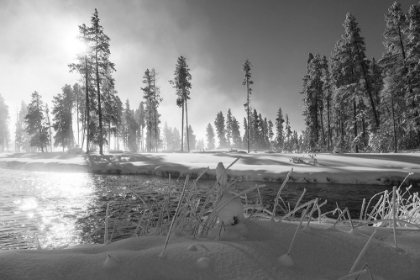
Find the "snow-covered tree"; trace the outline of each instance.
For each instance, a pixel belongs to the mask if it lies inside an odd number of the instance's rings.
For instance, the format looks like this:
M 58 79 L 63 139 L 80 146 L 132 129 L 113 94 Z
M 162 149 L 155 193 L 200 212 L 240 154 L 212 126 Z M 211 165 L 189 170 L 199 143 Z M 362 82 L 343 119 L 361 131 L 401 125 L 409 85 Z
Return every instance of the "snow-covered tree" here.
M 214 130 L 210 122 L 206 128 L 207 145 L 207 149 L 209 149 L 211 150 L 215 148 L 215 135 Z

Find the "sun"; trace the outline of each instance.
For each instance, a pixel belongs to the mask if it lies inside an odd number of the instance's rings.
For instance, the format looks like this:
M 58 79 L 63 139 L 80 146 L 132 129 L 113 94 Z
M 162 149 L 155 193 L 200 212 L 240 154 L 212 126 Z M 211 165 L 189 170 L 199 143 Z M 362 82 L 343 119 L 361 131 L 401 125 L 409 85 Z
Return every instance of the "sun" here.
M 86 44 L 82 40 L 78 38 L 79 34 L 77 29 L 73 28 L 67 30 L 67 32 L 64 32 L 62 38 L 62 47 L 65 53 L 69 56 L 74 57 L 79 54 L 81 54 L 85 52 L 87 48 Z

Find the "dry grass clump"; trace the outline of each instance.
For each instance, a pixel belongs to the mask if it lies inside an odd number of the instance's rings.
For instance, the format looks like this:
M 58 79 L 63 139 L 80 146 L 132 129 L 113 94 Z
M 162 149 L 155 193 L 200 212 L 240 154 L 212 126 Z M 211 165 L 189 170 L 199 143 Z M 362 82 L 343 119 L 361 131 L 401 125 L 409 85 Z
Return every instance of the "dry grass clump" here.
M 409 192 L 412 186 L 407 187 L 404 191 L 402 188 L 402 183 L 398 188 L 394 187 L 393 192 L 384 191 L 376 194 L 369 200 L 368 205 L 364 211 L 362 206 L 361 217 L 364 222 L 373 222 L 376 227 L 385 227 L 393 225 L 395 220 L 395 227 L 419 227 L 420 223 L 420 200 L 418 192 L 413 193 Z M 372 210 L 368 214 L 368 209 L 373 199 L 373 198 L 380 196 L 378 202 L 374 205 Z M 406 178 L 412 174 L 410 173 Z
M 123 186 L 122 199 L 118 202 L 108 203 L 104 219 L 106 223 L 104 242 L 110 242 L 116 234 L 121 237 L 152 235 L 165 235 L 169 238 L 172 233 L 179 235 L 194 236 L 207 236 L 208 231 L 216 224 L 218 212 L 232 200 L 239 197 L 244 204 L 244 218 L 261 218 L 276 222 L 284 220 L 305 222 L 307 228 L 312 221 L 331 223 L 334 227 L 338 223 L 350 224 L 351 228 L 372 225 L 384 227 L 411 227 L 420 228 L 420 201 L 418 193 L 410 193 L 411 186 L 403 191 L 401 185 L 392 192 L 385 191 L 374 195 L 366 205 L 364 200 L 359 220 L 352 219 L 347 208 L 341 210 L 338 206 L 335 210 L 323 213 L 322 208 L 327 202 L 326 200 L 322 202 L 317 198 L 301 204 L 306 191 L 305 188 L 294 206 L 282 199 L 281 194 L 287 183 L 293 169 L 287 174 L 274 200 L 274 206 L 272 211 L 264 206 L 260 191 L 266 185 L 256 185 L 243 191 L 233 192 L 240 179 L 235 179 L 227 182 L 226 171 L 240 159 L 238 158 L 225 169 L 211 188 L 203 189 L 198 186 L 198 182 L 201 177 L 208 169 L 204 170 L 195 180 L 190 180 L 187 175 L 182 189 L 176 189 L 170 177 L 167 184 L 149 189 L 139 188 L 135 189 L 128 184 Z M 231 199 L 221 202 L 223 189 L 227 189 L 233 195 Z M 251 192 L 257 192 L 256 201 L 250 202 L 247 195 Z M 379 200 L 375 205 L 371 206 L 373 199 L 379 196 Z M 147 192 L 155 192 L 153 197 L 148 196 Z M 132 201 L 130 205 L 124 204 L 128 200 Z M 110 182 L 114 187 L 116 182 Z M 331 215 L 337 217 L 332 220 Z

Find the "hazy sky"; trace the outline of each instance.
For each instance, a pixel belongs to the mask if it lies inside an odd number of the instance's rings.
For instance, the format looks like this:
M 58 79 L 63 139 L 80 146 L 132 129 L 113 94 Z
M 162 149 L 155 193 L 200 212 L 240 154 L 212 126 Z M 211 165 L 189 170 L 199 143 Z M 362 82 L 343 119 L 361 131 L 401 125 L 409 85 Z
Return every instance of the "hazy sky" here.
M 170 127 L 181 127 L 181 110 L 176 105 L 175 91 L 167 81 L 172 79 L 177 58 L 181 55 L 186 57 L 191 70 L 192 80 L 191 99 L 189 103 L 189 121 L 197 137 L 205 139 L 205 127 L 210 122 L 213 126 L 217 112 L 222 111 L 225 117 L 229 107 L 242 126 L 245 113 L 243 105 L 246 101 L 246 89 L 241 85 L 243 80 L 242 63 L 248 58 L 252 64 L 253 93 L 251 97 L 252 106 L 261 114 L 274 122 L 276 113 L 279 107 L 289 116 L 292 128 L 300 132 L 305 128 L 302 113 L 302 79 L 306 72 L 306 60 L 309 52 L 329 56 L 336 42 L 344 32 L 342 24 L 348 11 L 355 15 L 365 39 L 368 57 L 380 58 L 383 52 L 382 35 L 385 26 L 384 17 L 393 0 L 295 0 L 291 1 L 269 0 L 128 0 L 121 1 L 101 0 L 0 0 L 0 94 L 5 98 L 11 113 L 11 132 L 13 136 L 16 111 L 22 100 L 29 104 L 31 93 L 36 90 L 41 94 L 44 101 L 52 105 L 52 97 L 58 93 L 65 84 L 73 84 L 80 79 L 79 74 L 69 73 L 68 64 L 75 61 L 75 56 L 80 45 L 77 39 L 79 25 L 85 23 L 89 26 L 92 13 L 97 7 L 104 31 L 110 38 L 111 61 L 116 64 L 116 88 L 122 101 L 129 99 L 132 108 L 137 108 L 142 98 L 142 78 L 147 68 L 155 68 L 158 73 L 158 83 L 164 100 L 158 110 L 162 115 L 162 126 L 166 121 Z M 400 1 L 404 12 L 417 1 Z

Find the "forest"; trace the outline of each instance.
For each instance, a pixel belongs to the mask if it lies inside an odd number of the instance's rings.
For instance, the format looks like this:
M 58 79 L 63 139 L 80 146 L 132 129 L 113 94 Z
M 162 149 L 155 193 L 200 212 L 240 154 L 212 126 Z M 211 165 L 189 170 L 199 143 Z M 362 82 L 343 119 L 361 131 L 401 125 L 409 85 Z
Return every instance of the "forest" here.
M 206 139 L 197 139 L 192 126 L 188 122 L 188 102 L 191 98 L 192 74 L 185 56 L 179 56 L 175 64 L 173 79 L 169 82 L 174 90 L 172 103 L 180 108 L 182 121 L 179 129 L 162 123 L 159 106 L 163 99 L 158 80 L 157 69 L 146 69 L 140 82 L 143 101 L 133 106 L 128 99 L 124 102 L 119 98 L 113 75 L 117 66 L 110 61 L 110 39 L 105 33 L 96 8 L 88 25 L 79 25 L 79 38 L 86 46 L 85 50 L 77 55 L 77 60 L 68 64 L 69 71 L 81 75 L 78 83 L 63 86 L 60 93 L 54 96 L 51 107 L 43 100 L 41 94 L 34 90 L 29 105 L 22 101 L 15 125 L 14 148 L 9 129 L 10 112 L 5 100 L 0 96 L 0 145 L 3 151 L 13 149 L 18 152 L 44 152 L 53 150 L 53 146 L 63 149 L 83 148 L 87 153 L 95 151 L 100 153 L 122 151 L 139 152 L 178 151 L 182 152 L 211 150 L 219 148 L 243 149 L 247 151 L 305 152 L 395 152 L 419 149 L 420 142 L 420 7 L 413 4 L 405 14 L 399 3 L 395 2 L 386 12 L 383 39 L 384 51 L 380 59 L 366 57 L 365 39 L 354 15 L 348 12 L 343 23 L 343 33 L 332 49 L 330 56 L 309 53 L 301 92 L 302 100 L 306 129 L 299 132 L 292 129 L 288 115 L 279 107 L 273 123 L 252 106 L 252 64 L 248 59 L 237 69 L 243 72 L 243 97 L 246 116 L 242 122 L 234 117 L 230 109 L 225 114 L 221 111 L 215 113 L 215 120 L 210 120 L 206 128 Z

